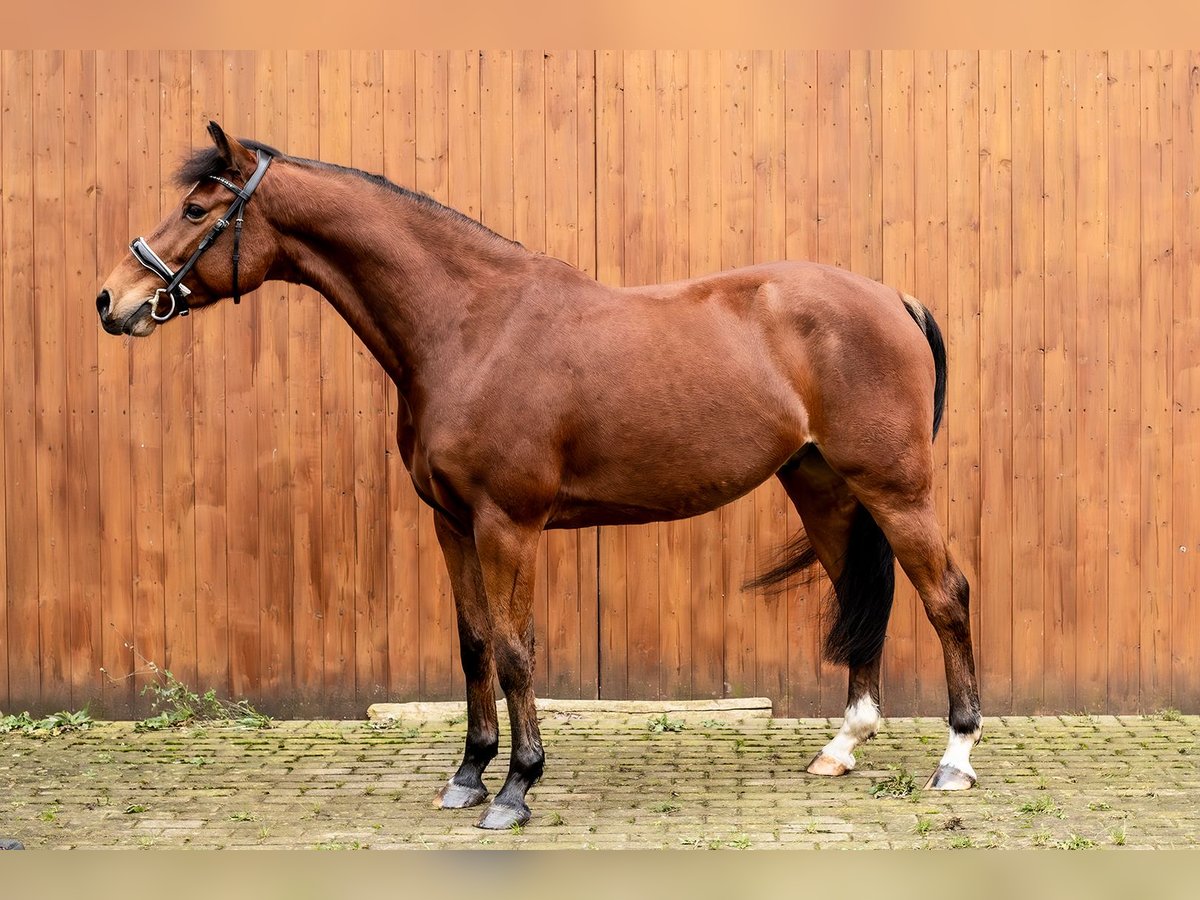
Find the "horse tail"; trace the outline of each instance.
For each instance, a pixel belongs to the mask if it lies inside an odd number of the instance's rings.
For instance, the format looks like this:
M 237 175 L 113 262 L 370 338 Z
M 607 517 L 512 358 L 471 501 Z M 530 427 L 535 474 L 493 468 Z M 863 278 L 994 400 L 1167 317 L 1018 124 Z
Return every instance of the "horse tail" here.
M 947 378 L 947 356 L 943 336 L 935 319 L 928 309 L 910 295 L 902 294 L 903 301 L 910 315 L 922 330 L 929 345 L 934 360 L 935 370 L 933 437 L 937 435 L 943 417 L 945 402 Z
M 841 572 L 826 602 L 832 614 L 833 623 L 825 637 L 824 654 L 827 660 L 836 664 L 863 665 L 877 658 L 882 649 L 894 596 L 895 579 L 892 548 L 867 509 L 859 503 L 855 510 Z M 790 542 L 779 549 L 774 564 L 745 584 L 745 589 L 777 589 L 795 577 L 798 584 L 809 583 L 815 577 L 818 558 L 805 532 L 801 531 Z
M 824 657 L 830 662 L 854 667 L 867 664 L 877 659 L 882 651 L 893 601 L 895 585 L 894 555 L 888 540 L 867 509 L 861 503 L 856 507 L 840 576 L 834 583 L 830 605 L 834 614 L 834 621 L 825 638 Z
M 775 559 L 771 567 L 743 584 L 744 590 L 778 590 L 791 579 L 796 578 L 798 584 L 809 584 L 816 576 L 816 567 L 819 560 L 805 531 L 802 530 L 786 544 L 775 551 Z

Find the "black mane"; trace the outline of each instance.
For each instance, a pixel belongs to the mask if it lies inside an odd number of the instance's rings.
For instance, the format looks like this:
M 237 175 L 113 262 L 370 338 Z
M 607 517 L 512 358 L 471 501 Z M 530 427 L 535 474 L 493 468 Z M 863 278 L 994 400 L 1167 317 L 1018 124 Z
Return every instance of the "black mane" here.
M 262 151 L 273 157 L 296 163 L 354 175 L 393 192 L 415 203 L 474 228 L 509 244 L 523 246 L 498 234 L 480 222 L 451 207 L 445 205 L 426 194 L 399 186 L 383 176 L 354 168 L 316 160 L 287 156 L 275 148 L 255 140 L 239 138 L 239 142 L 250 151 Z M 194 153 L 182 163 L 174 176 L 177 187 L 186 188 L 204 179 L 215 176 L 223 176 L 228 173 L 229 167 L 215 146 L 209 146 Z
M 215 146 L 209 146 L 196 152 L 183 162 L 175 174 L 175 184 L 181 188 L 187 188 L 199 181 L 214 176 L 224 176 L 230 169 L 224 158 Z M 261 150 L 273 157 L 283 157 L 282 153 L 276 149 L 260 142 L 246 139 L 239 139 L 242 145 L 252 151 Z

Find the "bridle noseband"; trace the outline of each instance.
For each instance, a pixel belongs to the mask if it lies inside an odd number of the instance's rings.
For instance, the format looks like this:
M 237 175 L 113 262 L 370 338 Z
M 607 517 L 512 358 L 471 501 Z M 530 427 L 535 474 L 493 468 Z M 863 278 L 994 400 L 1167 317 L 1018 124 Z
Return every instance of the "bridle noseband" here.
M 234 240 L 232 262 L 233 296 L 235 304 L 240 302 L 238 272 L 244 208 L 256 190 L 272 160 L 272 155 L 257 149 L 257 168 L 242 188 L 219 176 L 207 176 L 235 194 L 235 198 L 222 216 L 207 233 L 191 256 L 181 268 L 175 272 L 156 254 L 143 237 L 138 237 L 131 242 L 130 249 L 134 257 L 141 265 L 161 278 L 167 285 L 155 291 L 151 316 L 156 322 L 163 323 L 177 315 L 186 316 L 189 312 L 188 297 L 191 291 L 181 283 L 191 271 L 201 256 L 209 249 L 233 219 L 234 223 Z M 165 293 L 172 302 L 165 315 L 158 312 L 158 296 Z

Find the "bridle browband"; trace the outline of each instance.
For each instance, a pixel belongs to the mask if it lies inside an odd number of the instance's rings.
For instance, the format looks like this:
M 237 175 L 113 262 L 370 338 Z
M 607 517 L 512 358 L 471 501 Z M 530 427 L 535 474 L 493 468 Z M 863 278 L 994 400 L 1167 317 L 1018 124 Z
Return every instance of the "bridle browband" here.
M 138 263 L 161 278 L 167 285 L 157 290 L 152 300 L 151 316 L 158 323 L 166 322 L 177 315 L 186 316 L 190 313 L 187 298 L 192 291 L 182 284 L 201 256 L 208 250 L 233 219 L 234 223 L 234 238 L 232 262 L 233 297 L 235 304 L 240 302 L 240 291 L 238 277 L 240 245 L 244 208 L 255 192 L 273 158 L 270 154 L 258 149 L 256 170 L 241 188 L 222 177 L 211 175 L 206 177 L 219 183 L 234 194 L 235 198 L 222 216 L 202 239 L 197 248 L 183 266 L 174 271 L 156 254 L 142 236 L 131 241 L 130 250 Z M 168 312 L 160 315 L 158 311 L 159 295 L 166 293 L 171 302 Z

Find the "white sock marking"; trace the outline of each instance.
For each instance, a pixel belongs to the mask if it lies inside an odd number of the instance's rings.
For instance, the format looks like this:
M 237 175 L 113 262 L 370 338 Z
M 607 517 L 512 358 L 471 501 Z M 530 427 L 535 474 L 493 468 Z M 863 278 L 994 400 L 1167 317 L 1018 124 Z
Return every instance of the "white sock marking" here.
M 880 715 L 878 707 L 869 695 L 865 695 L 846 709 L 843 723 L 838 733 L 823 749 L 822 753 L 840 762 L 849 769 L 854 769 L 856 762 L 853 751 L 861 743 L 875 734 L 880 720 Z
M 940 762 L 941 765 L 952 767 L 974 778 L 976 774 L 970 763 L 970 752 L 979 738 L 982 730 L 978 729 L 974 732 L 969 734 L 959 734 L 951 730 L 949 735 L 948 746 Z

